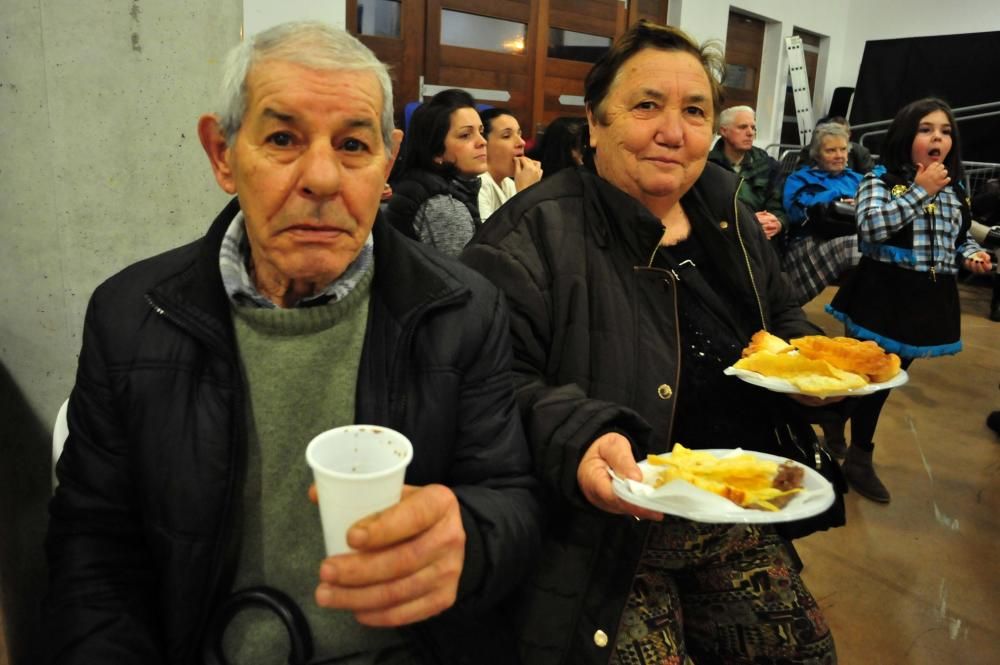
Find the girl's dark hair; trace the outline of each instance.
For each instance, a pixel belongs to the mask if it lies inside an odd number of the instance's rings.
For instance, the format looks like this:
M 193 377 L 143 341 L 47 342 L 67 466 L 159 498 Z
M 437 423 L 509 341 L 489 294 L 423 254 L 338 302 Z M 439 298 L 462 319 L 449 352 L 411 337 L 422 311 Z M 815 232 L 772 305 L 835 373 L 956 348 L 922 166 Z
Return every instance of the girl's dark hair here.
M 582 156 L 584 151 L 583 132 L 587 122 L 585 118 L 565 116 L 554 119 L 540 136 L 532 157 L 540 162 L 543 173 L 543 179 L 553 175 L 562 169 L 574 167 L 578 164 L 574 159 L 573 154 L 574 149 Z
M 495 118 L 506 115 L 516 118 L 512 112 L 509 109 L 493 107 L 482 111 L 479 114 L 484 128 L 483 135 L 487 139 L 492 129 L 492 122 Z
M 717 124 L 722 105 L 722 79 L 724 71 L 724 62 L 720 43 L 716 41 L 707 42 L 699 46 L 691 37 L 678 28 L 656 24 L 645 20 L 632 25 L 595 64 L 586 77 L 584 87 L 584 100 L 587 109 L 591 111 L 598 122 L 604 123 L 606 118 L 604 104 L 613 83 L 623 65 L 633 56 L 646 49 L 687 52 L 701 63 L 709 81 L 712 97 L 713 128 L 718 129 Z
M 882 145 L 881 162 L 889 173 L 903 177 L 907 180 L 912 180 L 916 173 L 916 166 L 912 160 L 912 145 L 922 118 L 936 111 L 941 111 L 945 113 L 951 126 L 952 147 L 944 160 L 944 164 L 953 183 L 964 183 L 964 175 L 961 154 L 959 129 L 951 109 L 946 102 L 938 98 L 925 98 L 910 103 L 899 110 L 892 122 Z
M 434 160 L 445 152 L 445 139 L 450 129 L 452 114 L 457 110 L 468 107 L 475 108 L 475 101 L 469 93 L 460 89 L 447 89 L 436 94 L 427 102 L 419 106 L 412 114 L 402 149 L 402 161 L 401 175 L 411 169 L 420 169 L 435 172 L 450 178 L 458 172 L 453 164 L 438 164 Z

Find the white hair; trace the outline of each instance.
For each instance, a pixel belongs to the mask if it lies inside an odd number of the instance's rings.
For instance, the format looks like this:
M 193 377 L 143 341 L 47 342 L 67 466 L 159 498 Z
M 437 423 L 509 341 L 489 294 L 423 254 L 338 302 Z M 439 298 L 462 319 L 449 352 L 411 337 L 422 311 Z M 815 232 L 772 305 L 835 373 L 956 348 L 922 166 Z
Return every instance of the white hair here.
M 392 84 L 386 65 L 377 59 L 371 50 L 347 32 L 319 21 L 301 21 L 280 24 L 244 40 L 230 51 L 226 58 L 221 85 L 218 116 L 227 144 L 231 144 L 241 125 L 247 106 L 246 81 L 254 65 L 266 60 L 278 60 L 326 71 L 368 71 L 375 75 L 382 93 L 381 128 L 386 155 L 391 154 L 394 125 Z
M 755 117 L 755 112 L 753 108 L 749 106 L 742 105 L 740 106 L 735 106 L 724 109 L 719 116 L 719 127 L 727 127 L 731 124 L 738 113 L 745 112 L 749 113 Z
M 818 161 L 823 139 L 829 136 L 842 138 L 850 144 L 850 135 L 849 130 L 839 123 L 829 122 L 818 125 L 815 129 L 813 133 L 809 151 L 810 157 L 814 160 Z

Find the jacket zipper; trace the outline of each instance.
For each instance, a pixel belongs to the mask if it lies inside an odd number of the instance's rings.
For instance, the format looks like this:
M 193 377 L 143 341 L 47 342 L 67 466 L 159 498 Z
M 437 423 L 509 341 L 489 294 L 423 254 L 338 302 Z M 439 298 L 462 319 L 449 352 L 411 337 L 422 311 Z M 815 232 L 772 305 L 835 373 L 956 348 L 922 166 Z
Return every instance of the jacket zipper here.
M 758 308 L 758 312 L 760 316 L 762 329 L 767 330 L 767 326 L 764 314 L 764 311 L 749 257 L 748 253 L 745 246 L 739 224 L 738 199 L 739 192 L 744 182 L 740 177 L 740 181 L 733 198 L 734 223 L 739 244 L 742 252 L 750 283 L 754 293 Z

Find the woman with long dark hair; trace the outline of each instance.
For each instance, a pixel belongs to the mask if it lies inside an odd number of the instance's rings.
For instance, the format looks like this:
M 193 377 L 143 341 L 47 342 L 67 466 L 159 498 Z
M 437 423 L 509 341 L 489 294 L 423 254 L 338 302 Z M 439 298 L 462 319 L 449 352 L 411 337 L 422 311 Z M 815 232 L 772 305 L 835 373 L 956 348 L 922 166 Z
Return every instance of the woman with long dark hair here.
M 848 336 L 875 341 L 885 349 L 901 356 L 904 369 L 916 358 L 955 354 L 961 350 L 959 298 L 956 281 L 959 265 L 976 274 L 991 270 L 991 256 L 968 234 L 971 218 L 964 185 L 958 125 L 948 105 L 938 98 L 924 98 L 901 108 L 890 126 L 883 146 L 882 165 L 863 179 L 857 195 L 858 240 L 862 257 L 857 269 L 826 309 L 844 323 Z M 876 502 L 888 503 L 891 496 L 872 466 L 874 432 L 889 390 L 858 398 L 851 414 L 851 442 L 843 468 L 847 480 L 858 493 Z
M 393 194 L 385 210 L 387 220 L 406 235 L 432 245 L 446 254 L 457 255 L 472 237 L 481 220 L 478 208 L 479 175 L 487 171 L 487 146 L 481 121 L 473 97 L 463 90 L 449 89 L 438 93 L 413 113 L 402 148 L 400 175 L 392 184 Z

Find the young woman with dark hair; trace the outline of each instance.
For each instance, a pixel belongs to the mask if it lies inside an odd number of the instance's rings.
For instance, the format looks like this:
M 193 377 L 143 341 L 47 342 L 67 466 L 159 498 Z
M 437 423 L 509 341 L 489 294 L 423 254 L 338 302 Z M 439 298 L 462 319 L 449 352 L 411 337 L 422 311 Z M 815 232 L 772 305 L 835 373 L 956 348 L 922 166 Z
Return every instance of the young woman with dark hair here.
M 827 310 L 843 322 L 849 336 L 878 342 L 884 349 L 902 356 L 904 369 L 916 358 L 955 354 L 961 350 L 959 296 L 955 279 L 960 265 L 976 274 L 990 271 L 992 258 L 968 233 L 971 221 L 967 196 L 962 181 L 963 174 L 958 129 L 950 108 L 941 99 L 926 98 L 911 103 L 900 110 L 890 127 L 883 148 L 883 168 L 878 168 L 863 179 L 857 194 L 858 245 L 862 255 L 858 268 L 841 288 Z M 851 442 L 843 468 L 847 480 L 858 493 L 876 502 L 888 503 L 891 496 L 872 466 L 873 436 L 889 390 L 858 398 L 851 406 Z
M 393 194 L 385 210 L 387 220 L 406 235 L 432 245 L 446 254 L 458 255 L 472 237 L 481 220 L 478 208 L 479 175 L 487 171 L 487 146 L 481 121 L 473 98 L 463 90 L 449 89 L 438 93 L 413 113 L 402 148 L 402 165 L 398 179 L 392 183 Z
M 487 144 L 487 172 L 480 175 L 481 185 L 478 198 L 480 215 L 484 221 L 498 208 L 515 194 L 540 180 L 543 174 L 540 163 L 524 155 L 525 145 L 520 126 L 517 120 L 509 110 L 500 108 L 485 109 L 480 115 Z
M 585 117 L 577 117 L 563 116 L 555 119 L 550 123 L 542 134 L 532 156 L 540 161 L 544 178 L 548 177 L 565 168 L 572 168 L 584 164 L 584 138 L 587 121 Z

